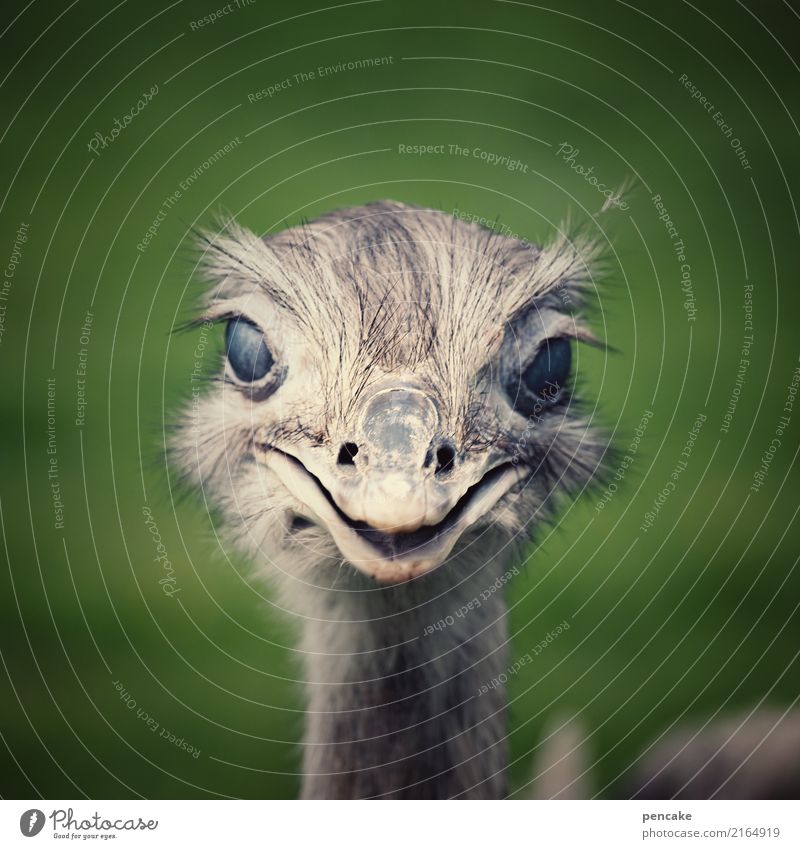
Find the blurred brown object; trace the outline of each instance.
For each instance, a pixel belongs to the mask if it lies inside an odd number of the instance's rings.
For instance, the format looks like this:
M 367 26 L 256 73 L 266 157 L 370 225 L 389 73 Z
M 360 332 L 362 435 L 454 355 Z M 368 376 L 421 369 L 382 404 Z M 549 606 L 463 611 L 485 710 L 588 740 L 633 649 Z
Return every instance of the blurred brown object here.
M 634 767 L 627 785 L 629 797 L 643 799 L 800 799 L 800 710 L 788 711 L 775 708 L 762 708 L 702 724 L 678 728 L 648 750 Z
M 590 735 L 584 723 L 577 715 L 558 714 L 545 727 L 535 760 L 535 765 L 529 798 L 541 800 L 554 799 L 589 799 L 592 795 L 591 753 L 588 739 Z

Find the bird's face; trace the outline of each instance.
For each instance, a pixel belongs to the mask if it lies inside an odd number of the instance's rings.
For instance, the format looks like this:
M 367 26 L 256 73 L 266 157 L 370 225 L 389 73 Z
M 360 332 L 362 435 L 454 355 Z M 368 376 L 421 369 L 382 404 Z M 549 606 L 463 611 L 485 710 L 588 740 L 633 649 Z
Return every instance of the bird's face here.
M 208 243 L 210 275 L 220 282 L 204 318 L 225 322 L 224 376 L 193 417 L 205 423 L 194 443 L 196 472 L 239 525 L 239 534 L 269 557 L 292 554 L 323 566 L 345 562 L 383 584 L 405 581 L 427 573 L 492 529 L 513 535 L 529 529 L 559 483 L 577 482 L 601 456 L 574 404 L 575 340 L 586 336 L 563 301 L 571 296 L 563 281 L 577 272 L 574 256 L 552 255 L 531 247 L 522 257 L 517 243 L 433 211 L 383 204 L 335 214 L 303 228 L 261 241 L 238 227 Z

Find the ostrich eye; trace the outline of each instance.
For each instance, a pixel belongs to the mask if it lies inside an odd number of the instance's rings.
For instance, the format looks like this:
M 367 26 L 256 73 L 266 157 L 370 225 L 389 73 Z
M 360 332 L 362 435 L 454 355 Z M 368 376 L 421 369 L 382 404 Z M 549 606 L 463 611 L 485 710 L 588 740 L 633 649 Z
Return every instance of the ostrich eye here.
M 542 344 L 533 360 L 524 368 L 518 380 L 513 381 L 507 388 L 516 410 L 523 413 L 531 413 L 545 404 L 556 402 L 569 376 L 572 356 L 570 341 L 561 337 L 555 337 L 547 340 Z
M 229 320 L 226 327 L 226 345 L 228 359 L 234 372 L 238 378 L 244 382 L 251 383 L 259 380 L 267 374 L 274 364 L 274 360 L 267 346 L 261 329 L 248 320 L 242 317 L 236 317 Z

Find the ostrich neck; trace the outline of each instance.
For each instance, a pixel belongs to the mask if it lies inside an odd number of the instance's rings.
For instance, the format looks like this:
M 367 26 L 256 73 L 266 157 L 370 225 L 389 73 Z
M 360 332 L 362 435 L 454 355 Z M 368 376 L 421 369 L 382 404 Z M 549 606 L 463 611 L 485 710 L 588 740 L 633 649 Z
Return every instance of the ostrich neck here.
M 498 798 L 506 795 L 505 692 L 496 680 L 506 667 L 506 612 L 503 589 L 511 574 L 498 558 L 461 557 L 426 577 L 400 586 L 376 588 L 374 583 L 355 590 L 317 589 L 316 618 L 307 620 L 302 642 L 306 666 L 308 701 L 304 747 L 304 798 Z

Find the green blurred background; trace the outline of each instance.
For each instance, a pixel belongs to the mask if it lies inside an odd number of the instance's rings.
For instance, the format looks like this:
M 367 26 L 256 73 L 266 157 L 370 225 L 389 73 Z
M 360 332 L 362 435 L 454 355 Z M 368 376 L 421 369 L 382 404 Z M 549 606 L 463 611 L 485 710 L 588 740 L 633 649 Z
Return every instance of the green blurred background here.
M 557 715 L 579 714 L 591 734 L 596 792 L 613 797 L 637 753 L 673 725 L 764 703 L 787 708 L 800 693 L 797 534 L 799 405 L 794 408 L 759 491 L 749 489 L 777 429 L 798 359 L 797 91 L 800 19 L 790 4 L 560 2 L 553 8 L 513 2 L 232 3 L 218 20 L 199 27 L 196 21 L 220 8 L 206 3 L 80 2 L 7 7 L 3 38 L 0 258 L 7 272 L 0 353 L 2 558 L 0 573 L 0 793 L 14 797 L 291 797 L 297 795 L 302 707 L 294 629 L 244 561 L 220 545 L 201 500 L 176 499 L 165 464 L 163 434 L 179 402 L 189 397 L 197 331 L 171 335 L 197 303 L 187 231 L 222 207 L 263 233 L 336 208 L 386 197 L 493 218 L 530 240 L 544 240 L 567 214 L 613 245 L 593 324 L 618 352 L 580 352 L 583 391 L 624 452 L 645 412 L 652 411 L 642 442 L 616 493 L 598 510 L 599 496 L 585 496 L 539 538 L 524 572 L 510 587 L 515 655 L 527 652 L 564 618 L 573 626 L 511 680 L 510 741 L 516 783 L 529 777 L 543 730 Z M 557 152 L 564 143 L 579 151 L 573 159 L 610 186 L 632 181 L 628 207 L 596 216 L 604 197 Z M 443 144 L 509 155 L 528 166 L 522 174 L 467 156 L 402 154 L 398 145 Z M 685 469 L 649 530 L 640 527 L 680 457 L 698 412 L 706 416 Z M 673 241 L 651 197 L 659 194 L 684 243 L 696 314 L 688 313 Z M 149 506 L 173 565 L 179 594 L 166 596 L 142 507 Z M 112 142 L 92 154 L 88 142 L 112 129 L 154 85 L 158 91 Z M 745 286 L 753 285 L 751 363 L 736 386 L 745 328 Z M 384 64 L 302 79 L 295 74 L 377 56 Z M 85 349 L 85 420 L 76 425 L 81 350 Z M 55 378 L 53 431 L 48 433 L 48 378 Z M 64 528 L 58 528 L 51 484 L 60 486 Z M 739 397 L 728 429 L 723 418 L 735 390 Z M 288 79 L 272 97 L 248 97 Z M 161 209 L 157 233 L 138 249 Z M 93 315 L 89 339 L 82 339 L 87 312 Z

